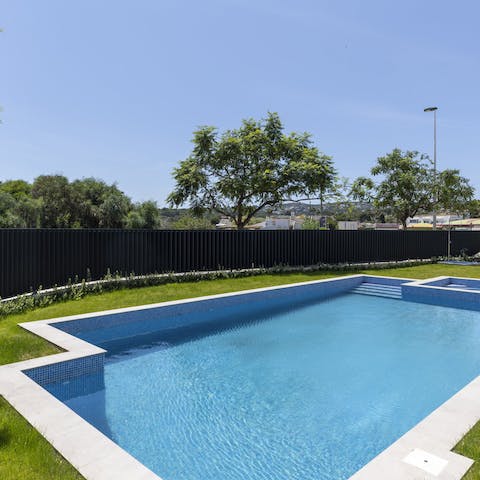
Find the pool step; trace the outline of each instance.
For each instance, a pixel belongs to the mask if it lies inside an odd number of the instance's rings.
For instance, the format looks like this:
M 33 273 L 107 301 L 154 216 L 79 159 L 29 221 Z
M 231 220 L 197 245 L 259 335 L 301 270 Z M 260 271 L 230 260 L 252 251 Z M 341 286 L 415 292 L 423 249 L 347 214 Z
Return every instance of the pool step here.
M 364 282 L 350 291 L 353 293 L 390 298 L 400 299 L 402 298 L 401 287 L 392 285 L 386 285 Z
M 445 286 L 448 288 L 464 289 L 471 290 L 475 290 L 475 288 L 467 286 L 468 285 L 462 284 L 460 284 L 450 283 Z

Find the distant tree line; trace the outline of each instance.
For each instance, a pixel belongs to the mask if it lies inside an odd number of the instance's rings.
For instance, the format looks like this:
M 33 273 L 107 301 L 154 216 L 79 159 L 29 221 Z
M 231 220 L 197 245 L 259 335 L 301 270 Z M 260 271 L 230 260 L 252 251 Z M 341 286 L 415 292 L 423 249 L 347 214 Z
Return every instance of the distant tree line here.
M 151 229 L 160 226 L 160 215 L 158 207 L 154 201 L 135 203 L 114 184 L 110 185 L 101 180 L 93 178 L 86 178 L 70 182 L 64 175 L 43 175 L 38 177 L 31 183 L 21 180 L 11 180 L 0 183 L 0 227 L 5 228 L 145 228 Z
M 218 219 L 210 216 L 199 218 L 192 216 L 188 210 L 160 209 L 155 201 L 134 202 L 114 184 L 110 185 L 100 179 L 88 178 L 70 181 L 63 175 L 43 175 L 38 177 L 31 183 L 21 180 L 11 180 L 0 182 L 0 228 L 118 228 L 145 229 L 168 228 L 178 229 L 199 228 L 213 228 Z

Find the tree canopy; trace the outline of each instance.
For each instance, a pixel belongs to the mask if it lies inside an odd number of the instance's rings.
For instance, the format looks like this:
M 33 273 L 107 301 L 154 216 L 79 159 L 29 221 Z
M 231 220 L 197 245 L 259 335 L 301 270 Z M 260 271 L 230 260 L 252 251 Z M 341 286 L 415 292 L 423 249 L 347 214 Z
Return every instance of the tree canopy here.
M 420 212 L 429 212 L 436 208 L 462 213 L 467 211 L 472 200 L 474 191 L 467 179 L 461 176 L 458 170 L 444 170 L 435 175 L 432 164 L 428 156 L 412 151 L 403 152 L 399 149 L 394 149 L 391 153 L 378 158 L 375 166 L 371 170 L 372 177 L 380 177 L 381 181 L 375 182 L 372 178 L 360 177 L 354 181 L 351 192 L 354 198 L 362 201 L 371 202 L 377 210 L 383 209 L 391 212 L 398 221 L 405 227 L 408 218 L 416 215 Z
M 252 119 L 244 120 L 239 129 L 229 130 L 220 135 L 215 127 L 208 126 L 202 127 L 194 132 L 192 154 L 174 170 L 175 187 L 167 199 L 172 207 L 187 204 L 196 212 L 214 211 L 231 219 L 240 230 L 260 211 L 267 206 L 273 207 L 285 200 L 298 195 L 309 195 L 315 192 L 323 192 L 328 188 L 333 172 L 331 158 L 324 155 L 313 145 L 309 134 L 286 133 L 277 113 L 269 113 L 266 119 L 259 121 Z
M 439 207 L 453 213 L 465 213 L 469 211 L 472 200 L 473 202 L 474 189 L 466 178 L 461 176 L 459 169 L 447 169 L 439 173 L 437 182 L 438 186 L 437 194 Z
M 114 184 L 110 185 L 101 180 L 93 178 L 85 178 L 71 182 L 63 175 L 43 175 L 36 178 L 31 184 L 22 180 L 11 180 L 0 183 L 0 228 L 136 228 L 149 229 L 158 228 L 161 222 L 159 209 L 155 201 L 148 201 L 141 203 L 135 203 Z

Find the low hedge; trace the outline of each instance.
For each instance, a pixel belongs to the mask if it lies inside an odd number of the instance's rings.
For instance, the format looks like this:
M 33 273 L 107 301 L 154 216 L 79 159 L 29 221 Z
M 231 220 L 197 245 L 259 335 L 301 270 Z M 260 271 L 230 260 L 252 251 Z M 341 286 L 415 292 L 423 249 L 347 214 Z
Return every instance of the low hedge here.
M 50 305 L 57 302 L 80 299 L 88 295 L 128 288 L 135 288 L 175 283 L 193 282 L 207 280 L 247 277 L 257 275 L 279 273 L 302 273 L 318 271 L 353 272 L 369 268 L 384 269 L 415 266 L 437 262 L 434 258 L 430 260 L 410 260 L 394 262 L 381 262 L 346 264 L 318 264 L 310 266 L 290 266 L 280 265 L 269 268 L 259 268 L 238 270 L 198 271 L 182 273 L 152 274 L 139 276 L 132 273 L 125 277 L 117 273 L 113 274 L 109 271 L 101 280 L 89 281 L 84 279 L 80 281 L 76 278 L 72 283 L 70 279 L 66 286 L 58 286 L 48 289 L 39 288 L 35 291 L 6 299 L 0 300 L 0 317 L 19 313 L 36 308 Z

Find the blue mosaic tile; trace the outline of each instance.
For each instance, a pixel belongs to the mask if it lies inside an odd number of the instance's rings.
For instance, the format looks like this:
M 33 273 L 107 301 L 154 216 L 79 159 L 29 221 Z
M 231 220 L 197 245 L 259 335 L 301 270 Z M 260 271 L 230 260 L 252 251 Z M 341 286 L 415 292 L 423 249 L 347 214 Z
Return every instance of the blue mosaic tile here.
M 36 382 L 43 386 L 50 383 L 62 382 L 75 377 L 102 371 L 104 367 L 104 361 L 105 357 L 104 353 L 100 353 L 72 360 L 53 363 L 45 366 L 37 367 L 23 371 L 26 375 Z
M 349 277 L 330 281 L 251 293 L 206 300 L 190 302 L 168 306 L 157 307 L 108 315 L 100 315 L 88 318 L 56 323 L 55 327 L 73 335 L 88 340 L 88 336 L 82 334 L 95 331 L 97 340 L 106 340 L 115 335 L 115 330 L 121 331 L 122 336 L 130 334 L 139 334 L 164 328 L 175 328 L 192 322 L 191 314 L 196 313 L 199 317 L 208 313 L 213 319 L 217 314 L 221 314 L 223 309 L 237 305 L 243 305 L 275 299 L 279 308 L 289 304 L 300 294 L 303 298 L 310 296 L 316 299 L 323 299 L 349 291 L 363 281 L 361 277 L 347 278 Z M 102 338 L 102 329 L 105 333 Z
M 415 286 L 404 285 L 402 288 L 402 295 L 405 300 L 420 303 L 470 310 L 480 310 L 480 292 L 474 292 L 450 290 L 445 288 L 434 288 L 422 287 L 421 285 Z

